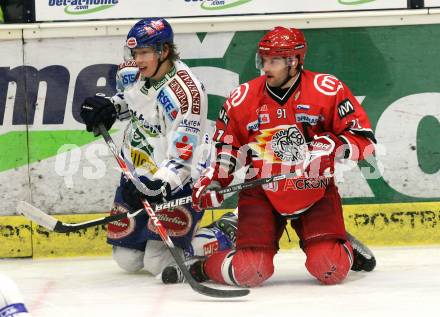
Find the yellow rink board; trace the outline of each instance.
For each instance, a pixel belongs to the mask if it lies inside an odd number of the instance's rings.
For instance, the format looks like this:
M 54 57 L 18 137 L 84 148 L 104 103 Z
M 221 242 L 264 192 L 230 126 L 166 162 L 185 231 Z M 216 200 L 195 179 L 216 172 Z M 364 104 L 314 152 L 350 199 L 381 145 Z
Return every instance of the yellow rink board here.
M 28 257 L 32 256 L 32 227 L 31 221 L 24 217 L 20 216 L 10 216 L 6 217 L 0 217 L 0 258 L 11 257 Z
M 440 244 L 440 202 L 430 203 L 407 203 L 363 205 L 344 205 L 344 216 L 347 230 L 370 246 L 422 245 L 433 244 Z M 105 243 L 106 233 L 106 226 L 102 225 L 67 234 L 54 233 L 34 224 L 22 216 L 0 217 L 0 258 L 15 257 L 54 257 L 77 256 L 110 255 L 111 248 Z M 105 214 L 90 214 L 80 215 L 57 215 L 56 217 L 64 222 L 81 222 L 105 216 Z M 293 230 L 287 225 L 290 238 L 290 242 L 285 232 L 279 245 L 282 249 L 286 249 L 298 247 L 298 240 Z M 229 210 L 207 211 L 202 221 L 202 225 L 207 225 Z

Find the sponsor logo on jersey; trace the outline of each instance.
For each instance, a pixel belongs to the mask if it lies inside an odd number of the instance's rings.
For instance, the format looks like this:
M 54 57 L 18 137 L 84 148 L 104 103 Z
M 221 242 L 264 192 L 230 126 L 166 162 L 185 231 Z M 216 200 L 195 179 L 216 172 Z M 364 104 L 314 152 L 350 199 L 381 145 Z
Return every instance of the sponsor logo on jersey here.
M 308 110 L 310 109 L 310 105 L 308 105 L 298 104 L 296 107 L 297 110 Z
M 319 150 L 330 153 L 332 148 L 335 145 L 329 142 L 331 141 L 325 140 L 328 142 L 323 142 L 315 140 L 313 140 L 310 144 L 311 147 L 313 147 L 314 151 L 318 151 Z
M 132 148 L 130 153 L 131 155 L 132 163 L 135 168 L 143 168 L 147 170 L 149 172 L 154 174 L 158 169 L 157 166 L 149 154 L 144 151 L 140 149 Z
M 193 135 L 187 133 L 177 133 L 177 137 L 174 142 L 178 157 L 184 160 L 188 160 L 192 157 L 195 146 L 196 148 L 197 141 L 196 143 L 197 137 Z
M 354 113 L 355 111 L 353 104 L 351 103 L 349 99 L 344 99 L 337 107 L 339 118 L 342 119 L 348 115 Z
M 271 191 L 274 192 L 278 191 L 278 182 L 272 182 L 274 183 L 270 183 L 262 185 L 262 188 L 267 191 Z
M 270 118 L 269 114 L 265 113 L 266 114 L 259 114 L 258 119 L 258 123 L 261 124 L 265 124 L 270 123 Z
M 299 123 L 304 123 L 302 122 L 308 123 L 311 125 L 316 125 L 321 119 L 321 117 L 319 116 L 315 116 L 302 113 L 297 113 L 296 115 L 295 113 L 296 122 Z
M 145 133 L 146 134 L 151 137 L 154 137 L 161 133 L 161 126 L 159 125 L 153 125 L 148 122 L 144 117 L 143 114 L 137 115 L 137 111 L 131 111 L 132 117 L 132 123 L 133 127 L 135 127 L 142 130 L 143 131 L 137 130 L 136 129 L 133 133 L 135 134 L 133 138 L 140 137 Z
M 205 256 L 208 256 L 213 254 L 218 251 L 219 251 L 219 245 L 218 241 L 211 241 L 213 242 L 209 242 L 203 245 L 204 253 Z
M 258 120 L 248 123 L 247 128 L 246 126 L 247 130 L 252 131 L 257 131 L 259 128 L 259 120 Z
M 177 117 L 178 111 L 178 109 L 176 105 L 175 105 L 165 89 L 162 89 L 159 94 L 158 93 L 157 99 L 161 105 L 162 105 L 167 116 L 170 120 L 171 121 L 175 121 L 173 120 Z
M 199 90 L 191 77 L 188 72 L 184 70 L 181 70 L 177 72 L 177 74 L 182 80 L 189 90 L 191 94 L 192 98 L 192 105 L 191 110 L 193 114 L 200 114 L 200 99 L 201 99 Z
M 135 66 L 129 66 L 129 63 L 123 63 L 125 64 L 120 64 L 117 72 L 116 79 L 116 86 L 117 90 L 122 92 L 126 90 L 134 84 L 137 80 L 139 76 L 139 71 L 135 63 Z M 118 96 L 122 99 L 124 99 L 124 95 Z
M 148 135 L 148 130 L 145 130 L 141 131 L 141 127 L 133 125 L 132 124 L 132 128 L 130 142 L 131 147 L 134 148 L 139 149 L 150 155 L 153 153 L 154 149 L 148 142 L 144 133 L 142 132 L 147 132 Z
M 268 108 L 266 104 L 263 104 L 262 106 L 256 109 L 256 114 L 260 114 L 259 113 L 268 111 Z
M 181 206 L 171 209 L 166 209 L 156 212 L 156 216 L 166 229 L 168 234 L 173 237 L 178 237 L 185 236 L 191 230 L 192 224 L 192 217 L 190 212 L 186 207 Z M 148 229 L 154 233 L 158 234 L 158 232 L 151 218 L 150 218 L 147 225 Z
M 337 94 L 340 89 L 344 89 L 342 84 L 335 76 L 327 74 L 317 74 L 314 79 L 314 85 L 317 90 L 322 93 L 329 96 L 333 96 Z
M 228 125 L 229 119 L 228 115 L 227 117 L 227 112 L 225 108 L 223 107 L 222 107 L 219 113 L 219 115 L 218 119 L 226 125 Z
M 321 177 L 320 178 L 312 179 L 307 179 L 303 178 L 299 179 L 286 179 L 285 183 L 284 184 L 283 191 L 292 190 L 302 190 L 317 189 L 321 189 L 326 188 L 329 184 L 331 179 L 327 178 Z
M 249 90 L 249 83 L 245 83 L 237 87 L 231 92 L 229 97 L 226 101 L 225 103 L 226 107 L 226 110 L 229 111 L 231 107 L 236 107 L 240 105 L 245 99 Z
M 124 62 L 119 64 L 118 66 L 118 70 L 125 69 L 123 68 L 129 67 L 133 67 L 137 68 L 137 66 L 136 62 L 132 59 L 125 61 Z M 132 39 L 136 40 L 135 38 Z M 128 43 L 128 40 L 127 41 Z
M 108 239 L 121 239 L 126 237 L 131 234 L 134 230 L 136 226 L 136 220 L 133 218 L 123 218 L 123 219 L 111 222 L 108 225 Z M 129 212 L 127 208 L 120 204 L 115 202 L 111 211 L 110 215 L 115 215 L 124 213 Z
M 180 84 L 176 79 L 174 79 L 170 82 L 169 86 L 178 100 L 179 100 L 181 113 L 184 114 L 188 111 L 188 99 L 187 95 L 185 91 Z
M 179 127 L 185 128 L 186 131 L 191 133 L 196 134 L 200 132 L 200 126 L 201 124 L 199 120 L 192 120 L 184 118 L 179 124 Z
M 153 87 L 156 91 L 160 89 L 168 80 L 168 78 L 166 78 L 166 75 L 165 77 L 161 79 L 161 80 L 154 83 L 153 86 Z
M 145 120 L 139 120 L 133 115 L 131 123 L 131 128 L 129 140 L 130 140 L 130 155 L 134 166 L 144 168 L 149 171 L 153 172 L 157 171 L 157 166 L 152 158 L 154 148 L 148 141 L 147 137 L 154 137 L 158 135 L 157 129 L 148 125 Z M 144 117 L 141 115 L 142 119 Z

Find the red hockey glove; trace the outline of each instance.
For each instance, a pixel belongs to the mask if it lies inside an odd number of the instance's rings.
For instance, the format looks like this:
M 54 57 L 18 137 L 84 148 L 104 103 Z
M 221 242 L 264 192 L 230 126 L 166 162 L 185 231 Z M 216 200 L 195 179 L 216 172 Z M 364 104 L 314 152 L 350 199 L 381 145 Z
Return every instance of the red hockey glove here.
M 195 184 L 193 188 L 192 199 L 192 204 L 194 209 L 199 212 L 205 209 L 220 207 L 224 200 L 224 196 L 214 191 L 209 191 L 212 190 L 219 189 L 227 186 L 233 181 L 233 176 L 220 167 L 221 166 L 217 163 L 215 167 L 209 167 L 200 177 Z
M 309 178 L 316 178 L 323 177 L 328 178 L 333 177 L 334 171 L 336 152 L 342 150 L 345 144 L 335 135 L 331 133 L 326 133 L 319 135 L 315 135 L 313 141 L 308 146 L 308 151 L 306 155 L 306 158 L 303 163 L 304 175 Z

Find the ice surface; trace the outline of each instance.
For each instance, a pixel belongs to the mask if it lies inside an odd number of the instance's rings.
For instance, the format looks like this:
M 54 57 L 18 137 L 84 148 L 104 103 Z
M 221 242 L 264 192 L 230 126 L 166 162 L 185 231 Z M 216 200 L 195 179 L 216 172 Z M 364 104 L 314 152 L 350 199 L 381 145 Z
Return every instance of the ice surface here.
M 308 274 L 304 266 L 305 257 L 300 250 L 284 251 L 275 257 L 276 273 L 262 287 L 251 289 L 251 294 L 244 298 L 227 300 L 209 298 L 194 292 L 187 284 L 171 285 L 163 285 L 160 280 L 146 274 L 129 274 L 122 272 L 110 258 L 97 258 L 34 260 L 29 259 L 9 260 L 0 260 L 0 271 L 12 277 L 17 283 L 22 292 L 28 307 L 34 317 L 92 317 L 96 316 L 113 317 L 119 316 L 172 317 L 176 316 L 189 317 L 217 317 L 272 316 L 287 317 L 320 316 L 324 317 L 393 316 L 438 316 L 440 312 L 440 247 L 400 248 L 373 248 L 378 264 L 374 272 L 368 273 L 351 272 L 344 284 L 333 286 L 322 286 Z M 228 286 L 211 285 L 219 288 Z

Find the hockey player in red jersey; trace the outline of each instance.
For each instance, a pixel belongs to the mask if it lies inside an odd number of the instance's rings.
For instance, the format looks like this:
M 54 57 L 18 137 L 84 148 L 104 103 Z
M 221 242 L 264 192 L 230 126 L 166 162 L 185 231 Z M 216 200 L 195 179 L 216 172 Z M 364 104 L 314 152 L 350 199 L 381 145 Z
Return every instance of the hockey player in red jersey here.
M 239 194 L 238 208 L 239 212 L 236 249 L 217 253 L 193 265 L 190 270 L 201 280 L 210 279 L 216 282 L 250 287 L 259 285 L 274 273 L 273 259 L 278 249 L 278 242 L 288 221 L 299 237 L 301 246 L 306 255 L 305 267 L 314 277 L 324 284 L 336 284 L 344 280 L 353 265 L 353 247 L 345 229 L 340 198 L 333 176 L 335 160 L 342 159 L 361 160 L 373 154 L 375 139 L 369 120 L 364 110 L 345 84 L 332 75 L 312 72 L 303 68 L 307 47 L 303 32 L 293 28 L 276 27 L 265 35 L 258 44 L 257 65 L 265 74 L 241 85 L 233 91 L 225 103 L 217 121 L 214 139 L 217 143 L 217 158 L 211 169 L 198 179 L 193 191 L 193 204 L 195 209 L 205 209 L 219 206 L 223 201 L 223 196 L 208 189 L 228 186 L 234 177 L 233 173 L 242 163 L 248 167 L 248 175 L 258 178 L 295 171 L 300 176 L 261 187 L 245 190 Z

